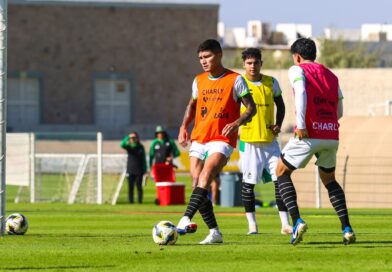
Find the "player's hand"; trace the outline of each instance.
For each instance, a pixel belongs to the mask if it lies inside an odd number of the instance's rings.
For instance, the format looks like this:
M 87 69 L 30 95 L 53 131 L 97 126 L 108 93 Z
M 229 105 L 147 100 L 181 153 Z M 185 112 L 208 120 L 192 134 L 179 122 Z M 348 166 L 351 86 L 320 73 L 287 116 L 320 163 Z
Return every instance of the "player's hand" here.
M 269 128 L 272 130 L 273 135 L 275 135 L 275 136 L 279 134 L 281 131 L 281 127 L 278 125 L 273 125 Z
M 165 163 L 168 164 L 172 164 L 173 160 L 173 156 L 169 156 L 167 157 L 166 158 Z
M 222 135 L 226 137 L 237 131 L 238 131 L 239 125 L 235 122 L 228 124 L 224 127 L 222 131 Z
M 181 126 L 179 131 L 178 140 L 179 144 L 184 147 L 186 147 L 188 143 L 189 139 L 189 135 L 187 129 L 185 127 Z
M 297 128 L 295 132 L 295 133 L 301 141 L 304 138 L 309 138 L 309 135 L 307 129 L 299 129 Z

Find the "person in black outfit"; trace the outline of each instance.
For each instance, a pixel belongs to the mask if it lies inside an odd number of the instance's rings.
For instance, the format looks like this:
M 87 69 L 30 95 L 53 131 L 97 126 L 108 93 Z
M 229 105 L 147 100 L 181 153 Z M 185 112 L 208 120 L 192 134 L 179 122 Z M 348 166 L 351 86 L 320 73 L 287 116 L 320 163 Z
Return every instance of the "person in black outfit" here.
M 135 132 L 131 132 L 130 134 L 124 137 L 121 143 L 121 147 L 127 151 L 128 155 L 127 165 L 128 183 L 128 197 L 130 203 L 134 203 L 134 187 L 136 183 L 138 195 L 138 203 L 142 203 L 143 199 L 143 191 L 142 187 L 143 177 L 145 174 L 147 177 L 147 166 L 144 146 L 140 143 L 138 134 Z
M 170 139 L 167 133 L 161 126 L 157 126 L 155 133 L 155 138 L 152 142 L 150 148 L 149 157 L 150 168 L 152 168 L 153 164 L 160 163 L 173 164 L 173 159 L 179 156 L 180 152 L 177 146 L 174 141 L 175 140 Z

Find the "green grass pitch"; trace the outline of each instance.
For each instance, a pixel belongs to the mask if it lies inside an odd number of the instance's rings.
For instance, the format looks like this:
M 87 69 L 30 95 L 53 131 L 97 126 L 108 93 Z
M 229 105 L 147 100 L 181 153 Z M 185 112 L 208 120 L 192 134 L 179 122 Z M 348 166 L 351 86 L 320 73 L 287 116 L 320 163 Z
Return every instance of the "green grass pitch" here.
M 0 271 L 187 271 L 361 271 L 392 271 L 392 209 L 351 209 L 351 222 L 357 234 L 357 244 L 343 246 L 338 219 L 332 209 L 302 209 L 302 215 L 309 227 L 303 242 L 295 247 L 289 244 L 290 237 L 281 235 L 279 217 L 275 208 L 257 208 L 257 216 L 261 234 L 247 237 L 247 224 L 241 207 L 229 208 L 215 207 L 217 219 L 224 236 L 224 244 L 204 246 L 198 244 L 209 232 L 198 214 L 194 218 L 199 227 L 196 233 L 178 237 L 177 245 L 160 247 L 153 243 L 151 235 L 153 225 L 162 220 L 170 220 L 176 224 L 186 206 L 176 206 L 162 207 L 154 205 L 155 190 L 151 181 L 145 189 L 145 204 L 130 205 L 126 203 L 126 185 L 122 191 L 119 205 L 69 205 L 61 203 L 17 204 L 11 202 L 17 188 L 7 187 L 7 213 L 20 212 L 27 216 L 30 226 L 25 236 L 6 236 L 0 240 Z M 270 200 L 273 196 L 272 185 L 258 186 L 263 200 Z M 185 177 L 178 177 L 187 183 L 187 194 L 189 195 L 190 181 Z

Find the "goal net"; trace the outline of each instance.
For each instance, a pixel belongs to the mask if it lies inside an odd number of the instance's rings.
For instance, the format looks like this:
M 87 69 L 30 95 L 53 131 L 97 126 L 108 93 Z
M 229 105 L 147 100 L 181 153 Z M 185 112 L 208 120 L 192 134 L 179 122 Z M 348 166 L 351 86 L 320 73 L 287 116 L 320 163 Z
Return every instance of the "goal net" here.
M 35 159 L 35 178 L 34 193 L 35 197 L 34 202 L 63 202 L 71 204 L 79 203 L 90 204 L 97 204 L 100 194 L 98 191 L 99 185 L 97 175 L 98 171 L 97 154 L 36 154 Z M 124 181 L 125 177 L 126 163 L 126 155 L 116 154 L 104 154 L 102 157 L 102 203 L 112 203 L 116 195 L 117 186 Z M 30 188 L 24 187 L 20 187 L 15 202 L 26 202 L 30 201 Z
M 99 132 L 94 140 L 90 134 L 87 140 L 79 144 L 74 140 L 69 140 L 63 141 L 53 140 L 53 136 L 46 135 L 45 137 L 37 136 L 38 140 L 32 146 L 31 142 L 32 136 L 26 143 L 26 147 L 21 151 L 20 147 L 16 148 L 10 148 L 11 151 L 9 156 L 21 153 L 26 157 L 35 159 L 23 168 L 27 168 L 21 172 L 27 173 L 31 180 L 20 184 L 11 184 L 19 186 L 15 198 L 15 202 L 63 202 L 71 204 L 78 203 L 94 204 L 111 203 L 115 200 L 119 184 L 122 184 L 125 178 L 126 162 L 127 158 L 125 154 L 102 154 L 102 138 Z M 75 150 L 80 150 L 82 145 L 85 149 L 86 153 L 40 153 L 39 150 L 64 150 L 64 147 L 72 151 L 72 145 L 76 145 Z M 16 144 L 22 142 L 14 137 Z M 36 150 L 36 153 L 32 153 L 31 150 Z M 45 141 L 40 141 L 43 137 Z M 15 173 L 17 168 L 14 166 Z M 50 137 L 50 141 L 46 140 Z
M 126 163 L 126 155 L 108 154 L 102 155 L 102 186 L 98 181 L 98 154 L 36 154 L 35 167 L 35 201 L 42 202 L 65 202 L 71 204 L 78 203 L 95 204 L 99 202 L 99 188 L 102 187 L 102 203 L 111 203 L 118 183 L 122 181 L 124 174 Z

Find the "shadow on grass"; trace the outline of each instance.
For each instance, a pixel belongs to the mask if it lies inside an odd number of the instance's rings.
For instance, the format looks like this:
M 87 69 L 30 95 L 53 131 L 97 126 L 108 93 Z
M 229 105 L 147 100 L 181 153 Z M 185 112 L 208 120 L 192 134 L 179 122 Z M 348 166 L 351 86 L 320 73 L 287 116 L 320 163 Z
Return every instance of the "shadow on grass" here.
M 392 241 L 376 241 L 372 240 L 370 241 L 357 241 L 353 244 L 351 245 L 347 245 L 348 247 L 353 246 L 357 247 L 370 248 L 390 247 L 392 247 Z M 334 247 L 337 245 L 343 245 L 343 243 L 341 242 L 336 242 L 338 241 L 334 242 L 307 242 L 306 245 L 322 245 L 327 246 Z
M 224 246 L 240 245 L 240 243 L 230 242 L 226 242 L 215 244 L 206 244 L 208 245 L 199 244 L 199 242 L 195 242 L 191 243 L 192 242 L 188 243 L 183 243 L 172 245 L 170 245 L 170 247 L 174 246 L 175 247 L 187 247 L 192 246 L 192 247 L 196 246 L 205 247 Z M 162 246 L 165 247 L 167 246 Z
M 103 234 L 99 235 L 79 234 L 62 234 L 61 238 L 58 234 L 27 234 L 26 236 L 30 237 L 43 238 L 52 237 L 60 239 L 63 239 L 64 237 L 71 238 L 121 238 L 134 238 L 149 237 L 152 235 L 148 234 Z M 17 236 L 12 236 L 15 237 L 19 237 Z
M 112 268 L 117 267 L 114 265 L 104 265 L 100 266 L 57 266 L 37 267 L 0 267 L 0 270 L 12 271 L 13 270 L 47 270 L 58 269 L 62 270 L 73 269 L 85 269 L 104 268 Z

